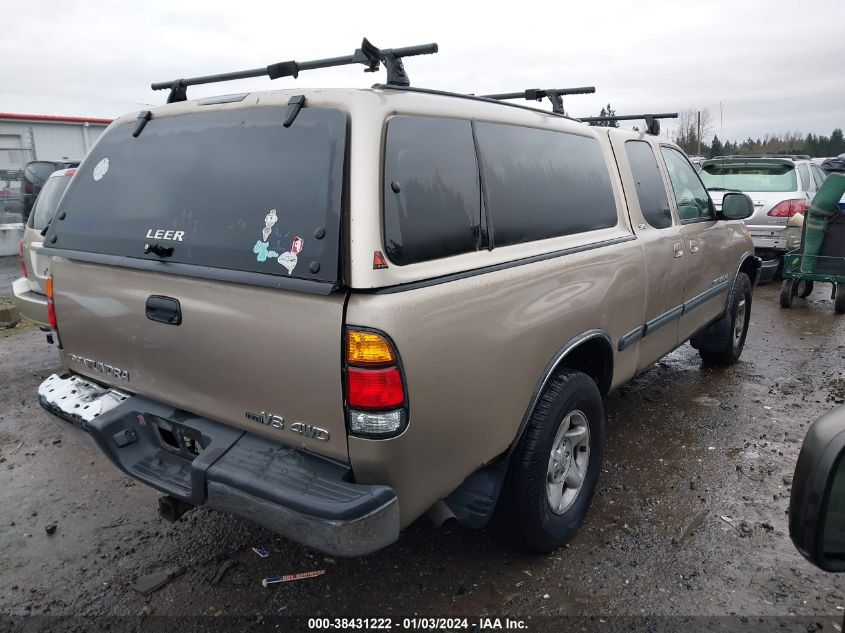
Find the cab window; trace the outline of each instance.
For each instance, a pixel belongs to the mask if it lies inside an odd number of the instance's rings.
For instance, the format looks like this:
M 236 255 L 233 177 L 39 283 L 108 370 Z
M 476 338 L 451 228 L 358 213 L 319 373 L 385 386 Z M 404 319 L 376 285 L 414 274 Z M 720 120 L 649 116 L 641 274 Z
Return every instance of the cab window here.
M 673 148 L 663 146 L 661 152 L 668 172 L 681 223 L 685 222 L 715 219 L 707 192 L 692 166 L 681 152 Z
M 655 228 L 669 228 L 673 222 L 666 190 L 663 179 L 658 166 L 657 160 L 649 143 L 644 141 L 632 140 L 625 143 L 626 153 L 635 183 L 638 202 L 643 216 L 647 223 Z

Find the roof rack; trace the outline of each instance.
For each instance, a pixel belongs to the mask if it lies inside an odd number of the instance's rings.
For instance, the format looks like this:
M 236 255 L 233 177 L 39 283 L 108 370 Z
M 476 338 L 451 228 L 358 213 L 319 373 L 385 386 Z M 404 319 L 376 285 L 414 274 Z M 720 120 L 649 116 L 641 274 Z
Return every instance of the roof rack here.
M 792 154 L 746 154 L 742 155 L 727 155 L 714 157 L 714 159 L 746 159 L 769 158 L 776 158 L 796 160 L 808 160 L 812 157 L 808 155 Z
M 296 78 L 301 71 L 355 64 L 366 65 L 365 72 L 377 72 L 381 63 L 385 65 L 388 74 L 387 85 L 409 86 L 410 82 L 403 65 L 402 58 L 412 56 L 438 53 L 438 45 L 434 43 L 393 49 L 379 49 L 364 38 L 360 48 L 356 49 L 352 55 L 301 62 L 293 61 L 280 62 L 261 68 L 159 82 L 151 85 L 152 90 L 170 89 L 167 103 L 187 100 L 186 90 L 188 86 L 265 76 L 274 79 L 289 76 Z
M 553 111 L 558 114 L 565 114 L 561 95 L 588 94 L 595 93 L 595 86 L 585 86 L 587 87 L 567 88 L 537 89 L 529 89 L 519 92 L 483 95 L 484 98 L 496 100 L 523 99 L 530 101 L 541 101 L 545 98 L 548 98 L 552 105 Z
M 580 121 L 588 123 L 607 122 L 627 120 L 645 120 L 647 133 L 657 136 L 660 132 L 660 124 L 658 119 L 674 118 L 678 118 L 678 112 L 673 113 L 652 113 L 625 115 L 619 115 L 592 117 L 581 117 Z

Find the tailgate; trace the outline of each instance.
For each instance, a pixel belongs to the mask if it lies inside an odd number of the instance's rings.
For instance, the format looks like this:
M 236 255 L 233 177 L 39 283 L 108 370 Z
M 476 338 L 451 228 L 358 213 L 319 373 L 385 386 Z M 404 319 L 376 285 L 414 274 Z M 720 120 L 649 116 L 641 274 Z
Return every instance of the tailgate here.
M 341 340 L 345 292 L 321 295 L 207 280 L 56 258 L 53 263 L 55 306 L 64 361 L 71 370 L 110 385 L 287 444 L 346 461 L 347 451 L 341 376 Z M 164 324 L 146 317 L 149 296 L 167 296 L 180 302 L 181 324 Z

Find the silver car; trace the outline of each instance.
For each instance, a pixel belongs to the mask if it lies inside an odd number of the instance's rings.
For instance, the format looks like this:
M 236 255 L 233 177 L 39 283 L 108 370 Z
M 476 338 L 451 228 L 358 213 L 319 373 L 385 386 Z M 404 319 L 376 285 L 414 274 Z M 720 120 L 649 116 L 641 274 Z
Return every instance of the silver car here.
M 704 161 L 699 174 L 719 210 L 724 192 L 740 191 L 749 195 L 754 203 L 755 213 L 745 222 L 751 233 L 756 253 L 763 261 L 761 283 L 773 279 L 781 262 L 783 254 L 800 246 L 803 214 L 825 177 L 824 172 L 806 156 L 755 156 L 718 157 Z
M 76 169 L 76 167 L 55 171 L 48 177 L 37 198 L 27 221 L 20 252 L 22 258 L 23 276 L 13 282 L 13 300 L 21 316 L 36 323 L 43 329 L 48 329 L 50 325 L 47 304 L 46 282 L 50 272 L 50 258 L 38 251 L 37 247 L 41 245 L 44 238 L 42 234 L 52 220 L 56 208 Z

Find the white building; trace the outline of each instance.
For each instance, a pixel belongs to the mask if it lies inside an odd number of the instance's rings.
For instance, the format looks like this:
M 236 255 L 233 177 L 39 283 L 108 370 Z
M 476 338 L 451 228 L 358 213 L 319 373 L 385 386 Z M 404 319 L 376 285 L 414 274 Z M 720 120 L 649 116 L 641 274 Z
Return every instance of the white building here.
M 48 115 L 4 112 L 0 112 L 0 170 L 20 170 L 27 161 L 36 160 L 82 159 L 87 152 L 111 120 L 102 118 Z

